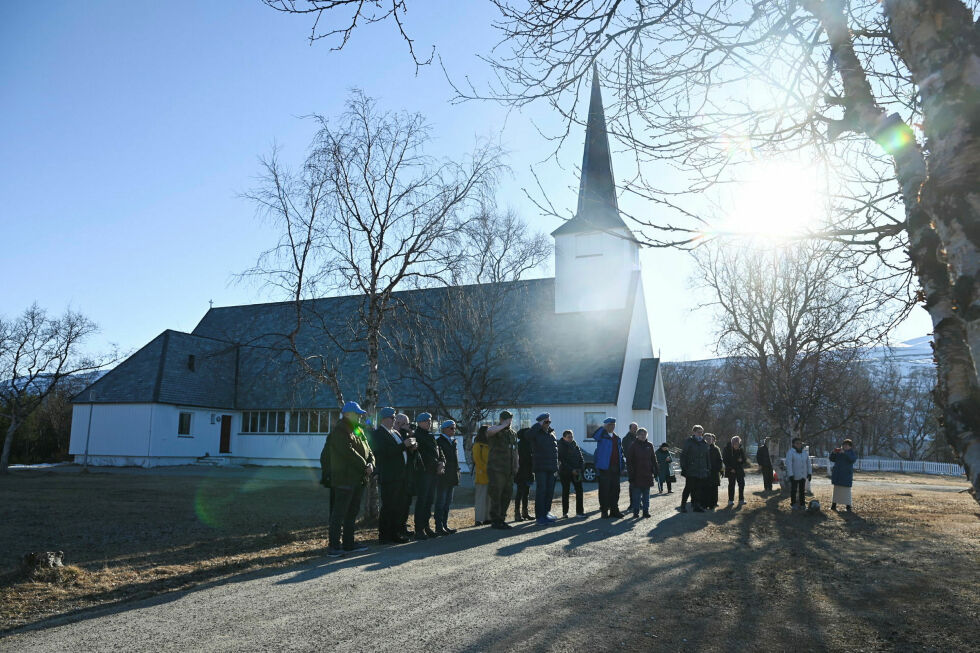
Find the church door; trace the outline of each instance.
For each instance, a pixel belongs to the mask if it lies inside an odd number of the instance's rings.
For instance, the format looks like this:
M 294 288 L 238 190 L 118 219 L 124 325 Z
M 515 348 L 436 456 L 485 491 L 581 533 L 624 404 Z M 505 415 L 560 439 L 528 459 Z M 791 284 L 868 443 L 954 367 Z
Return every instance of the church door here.
M 220 444 L 219 453 L 224 454 L 230 453 L 231 428 L 232 422 L 232 416 L 228 415 L 222 415 L 221 418 Z

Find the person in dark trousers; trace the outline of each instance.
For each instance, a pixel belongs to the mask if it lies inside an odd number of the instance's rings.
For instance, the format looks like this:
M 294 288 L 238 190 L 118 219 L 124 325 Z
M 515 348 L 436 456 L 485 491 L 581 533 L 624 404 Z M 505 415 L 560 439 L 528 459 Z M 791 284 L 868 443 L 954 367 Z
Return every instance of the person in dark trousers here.
M 401 513 L 398 518 L 399 533 L 409 538 L 414 537 L 414 531 L 408 528 L 408 521 L 412 511 L 412 500 L 416 493 L 415 488 L 416 476 L 423 470 L 424 466 L 414 436 L 414 427 L 411 423 L 409 417 L 403 413 L 398 413 L 395 418 L 394 426 L 404 442 L 411 439 L 413 447 L 406 449 L 407 456 L 405 482 L 403 487 L 404 497 L 401 506 Z
M 530 520 L 528 509 L 529 493 L 533 477 L 533 447 L 530 435 L 530 428 L 520 430 L 517 434 L 518 442 L 518 465 L 514 480 L 517 487 L 514 510 L 515 514 L 515 521 Z
M 637 437 L 638 424 L 632 421 L 629 425 L 627 434 L 623 436 L 622 441 L 623 453 L 627 466 L 627 479 L 631 478 L 629 467 L 629 451 L 632 445 L 635 441 Z M 628 481 L 628 488 L 630 504 L 626 512 L 634 512 L 634 505 L 633 486 L 632 481 Z
M 802 510 L 806 507 L 805 494 L 806 483 L 812 476 L 812 464 L 808 454 L 804 449 L 803 440 L 797 437 L 792 440 L 792 446 L 785 457 L 786 474 L 790 481 L 791 499 L 791 510 Z
M 379 424 L 372 434 L 371 445 L 376 457 L 381 504 L 379 514 L 379 542 L 384 543 L 405 543 L 410 539 L 401 532 L 405 522 L 398 523 L 404 513 L 403 506 L 407 497 L 405 490 L 408 466 L 408 453 L 416 447 L 413 437 L 404 441 L 394 427 L 396 412 L 394 408 L 384 406 L 379 413 Z
M 509 505 L 515 476 L 518 468 L 517 459 L 517 435 L 511 427 L 513 415 L 510 411 L 505 410 L 500 413 L 498 424 L 487 428 L 489 448 L 487 467 L 488 475 L 489 514 L 492 528 L 499 529 L 508 529 L 512 528 L 506 521 L 506 515 Z M 520 516 L 516 510 L 515 518 Z
M 556 516 L 551 513 L 556 476 L 558 469 L 558 446 L 556 437 L 552 427 L 550 413 L 541 413 L 536 419 L 536 423 L 531 428 L 530 434 L 532 446 L 532 455 L 536 489 L 535 506 L 535 517 L 537 525 L 546 525 L 557 520 Z
M 436 443 L 435 438 L 430 431 L 432 423 L 431 413 L 423 412 L 416 417 L 417 425 L 414 434 L 421 460 L 421 469 L 415 473 L 416 504 L 415 509 L 415 538 L 421 540 L 437 536 L 430 526 L 437 485 L 438 477 L 445 473 L 445 461 L 443 451 Z
M 831 471 L 831 479 L 833 490 L 831 510 L 836 510 L 838 502 L 845 505 L 847 512 L 852 512 L 852 505 L 853 467 L 857 460 L 857 455 L 853 448 L 853 442 L 849 439 L 845 439 L 840 446 L 830 453 L 829 459 L 834 465 Z
M 633 517 L 638 518 L 642 508 L 644 518 L 649 518 L 649 496 L 658 468 L 656 456 L 653 445 L 647 439 L 647 429 L 639 428 L 637 432 L 633 443 L 629 449 L 627 456 L 627 466 L 630 476 L 630 483 L 634 497 L 632 502 L 633 508 Z
M 324 442 L 324 445 L 321 451 L 320 459 L 321 467 L 321 477 L 320 484 L 329 490 L 328 507 L 328 524 L 329 522 L 329 516 L 332 514 L 334 505 L 334 493 L 331 486 L 330 453 L 329 446 L 329 433 Z
M 328 557 L 340 557 L 346 553 L 367 550 L 366 546 L 356 544 L 354 537 L 355 520 L 360 509 L 361 499 L 368 479 L 374 471 L 375 460 L 360 420 L 366 412 L 356 402 L 350 401 L 342 407 L 342 416 L 328 435 L 332 491 L 335 495 L 333 509 L 330 516 Z
M 708 445 L 710 468 L 709 481 L 703 488 L 705 495 L 703 502 L 704 507 L 710 510 L 717 509 L 719 498 L 719 489 L 724 469 L 722 451 L 716 446 L 717 439 L 715 435 L 711 433 L 706 433 L 704 437 Z
M 435 533 L 439 535 L 449 535 L 458 532 L 448 526 L 448 519 L 455 488 L 460 483 L 460 469 L 458 459 L 457 443 L 454 437 L 456 432 L 456 423 L 452 420 L 446 420 L 441 425 L 441 435 L 435 439 L 441 452 L 444 463 L 443 473 L 437 475 L 434 514 L 436 524 Z
M 602 518 L 621 518 L 625 516 L 619 511 L 620 479 L 622 471 L 626 469 L 626 464 L 621 439 L 615 432 L 616 419 L 611 417 L 605 419 L 602 426 L 592 435 L 597 444 L 595 451 L 595 465 L 599 475 L 599 485 L 598 489 L 600 508 Z
M 707 444 L 704 440 L 704 429 L 699 425 L 695 425 L 692 430 L 692 434 L 684 443 L 680 457 L 681 472 L 685 479 L 685 484 L 682 494 L 682 501 L 678 511 L 686 512 L 687 498 L 691 498 L 694 512 L 704 512 L 703 503 L 704 492 L 703 487 L 707 484 L 710 474 L 710 463 Z
M 582 475 L 584 471 L 584 457 L 580 447 L 574 439 L 574 434 L 572 430 L 565 430 L 558 445 L 559 478 L 562 484 L 562 510 L 564 518 L 568 518 L 570 487 L 574 486 L 576 497 L 576 516 L 584 516 Z
M 671 465 L 673 461 L 667 442 L 663 442 L 656 452 L 658 467 L 658 472 L 657 479 L 659 492 L 663 492 L 664 485 L 666 484 L 668 494 L 672 492 L 671 486 L 673 482 L 671 479 L 672 474 Z
M 748 459 L 740 437 L 736 435 L 732 437 L 723 452 L 723 459 L 725 470 L 725 474 L 728 479 L 728 506 L 734 506 L 735 485 L 738 485 L 739 506 L 744 505 L 745 469 L 748 465 Z
M 765 438 L 762 444 L 757 451 L 757 462 L 760 466 L 760 470 L 763 480 L 765 492 L 771 492 L 773 488 L 773 467 L 768 445 L 770 438 Z

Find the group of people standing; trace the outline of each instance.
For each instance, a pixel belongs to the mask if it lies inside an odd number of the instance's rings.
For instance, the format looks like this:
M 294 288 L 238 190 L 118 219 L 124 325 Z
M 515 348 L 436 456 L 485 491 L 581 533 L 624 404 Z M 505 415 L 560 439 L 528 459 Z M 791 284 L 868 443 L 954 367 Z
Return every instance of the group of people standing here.
M 328 556 L 336 557 L 367 548 L 354 542 L 354 529 L 363 493 L 372 475 L 376 474 L 380 490 L 379 539 L 382 543 L 401 543 L 455 534 L 448 521 L 455 490 L 460 481 L 455 421 L 444 420 L 434 434 L 432 414 L 419 413 L 413 426 L 407 415 L 387 406 L 379 411 L 379 424 L 369 432 L 360 419 L 366 412 L 355 402 L 346 402 L 341 417 L 330 432 L 321 455 L 322 483 L 331 488 Z M 512 427 L 513 414 L 502 410 L 497 425 L 481 425 L 473 446 L 476 524 L 508 530 L 507 515 L 514 483 L 518 487 L 514 503 L 514 521 L 529 520 L 530 485 L 535 485 L 534 520 L 544 526 L 559 519 L 551 512 L 557 480 L 562 482 L 562 517 L 569 517 L 571 490 L 575 491 L 575 516 L 584 516 L 582 480 L 585 468 L 584 456 L 570 429 L 557 438 L 549 412 L 538 415 L 533 426 L 516 433 Z M 660 492 L 672 493 L 673 459 L 666 443 L 655 449 L 646 430 L 633 423 L 623 439 L 615 433 L 616 419 L 609 417 L 591 437 L 596 443 L 594 466 L 598 474 L 600 514 L 603 519 L 625 517 L 619 508 L 622 472 L 629 478 L 630 510 L 635 518 L 648 518 L 651 487 L 656 483 Z M 696 424 L 680 452 L 680 470 L 685 479 L 679 511 L 686 512 L 689 498 L 696 513 L 717 508 L 722 477 L 728 479 L 728 506 L 734 505 L 737 488 L 739 506 L 744 505 L 745 471 L 750 464 L 740 437 L 734 436 L 722 451 L 717 445 L 715 436 Z M 851 509 L 852 466 L 857 457 L 848 439 L 832 454 L 835 509 L 838 502 Z M 793 509 L 803 508 L 805 487 L 813 472 L 810 460 L 798 437 L 786 459 Z M 772 463 L 766 442 L 758 450 L 766 491 L 772 488 Z M 414 530 L 407 528 L 414 497 Z
M 715 509 L 719 502 L 719 490 L 722 478 L 728 478 L 728 506 L 734 505 L 736 486 L 738 491 L 738 505 L 744 505 L 745 470 L 750 465 L 740 436 L 733 436 L 722 451 L 717 445 L 717 439 L 714 434 L 705 432 L 702 426 L 696 424 L 692 430 L 692 434 L 684 443 L 680 457 L 681 474 L 686 478 L 678 511 L 686 512 L 689 498 L 696 513 Z
M 399 543 L 455 534 L 447 522 L 455 488 L 460 482 L 455 421 L 443 421 L 435 434 L 430 413 L 417 414 L 414 427 L 406 415 L 386 406 L 379 411 L 379 424 L 370 432 L 361 421 L 366 412 L 355 402 L 346 402 L 341 417 L 329 433 L 321 456 L 322 484 L 331 488 L 328 557 L 367 549 L 354 541 L 355 522 L 369 478 L 376 473 L 380 490 L 379 539 L 382 543 Z M 517 487 L 514 508 L 514 521 L 529 520 L 530 485 L 535 485 L 534 518 L 539 525 L 551 524 L 559 518 L 551 512 L 557 480 L 562 482 L 562 517 L 569 517 L 571 491 L 575 492 L 575 516 L 584 516 L 583 493 L 584 456 L 570 429 L 557 438 L 549 412 L 538 415 L 533 426 L 515 433 L 512 412 L 504 410 L 495 425 L 482 425 L 473 442 L 475 476 L 475 522 L 498 529 L 512 529 L 506 520 L 514 483 Z M 670 454 L 665 444 L 657 452 L 647 438 L 647 431 L 631 423 L 629 435 L 622 439 L 615 433 L 616 418 L 608 418 L 593 436 L 597 443 L 595 465 L 599 475 L 600 510 L 603 518 L 624 517 L 619 508 L 620 478 L 624 470 L 630 479 L 631 505 L 634 517 L 649 517 L 649 493 L 655 481 L 670 486 Z M 414 530 L 407 528 L 414 498 Z
M 684 443 L 680 458 L 681 471 L 686 481 L 678 511 L 687 513 L 687 502 L 690 497 L 693 511 L 714 510 L 718 505 L 718 493 L 722 478 L 728 478 L 728 505 L 733 506 L 737 486 L 739 506 L 744 505 L 745 470 L 750 464 L 740 436 L 733 436 L 723 450 L 718 448 L 714 434 L 706 433 L 701 425 L 694 425 L 691 436 Z M 792 439 L 792 446 L 785 458 L 785 473 L 789 482 L 791 509 L 795 511 L 806 508 L 806 485 L 812 478 L 812 462 L 801 438 Z M 830 476 L 834 488 L 831 509 L 836 511 L 838 503 L 843 505 L 851 512 L 851 488 L 853 484 L 853 466 L 857 459 L 851 440 L 847 439 L 829 455 L 830 462 L 835 463 Z M 773 465 L 766 438 L 757 450 L 757 457 L 766 493 L 773 490 Z

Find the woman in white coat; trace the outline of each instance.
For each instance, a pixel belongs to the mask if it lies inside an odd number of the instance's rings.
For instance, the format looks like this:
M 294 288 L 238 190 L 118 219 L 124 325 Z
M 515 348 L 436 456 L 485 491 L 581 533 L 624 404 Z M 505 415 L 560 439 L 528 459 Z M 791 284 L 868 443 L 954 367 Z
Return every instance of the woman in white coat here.
M 790 481 L 791 505 L 791 510 L 802 510 L 805 506 L 805 495 L 806 483 L 812 476 L 812 465 L 808 453 L 804 451 L 802 439 L 798 437 L 793 439 L 791 448 L 788 452 L 785 459 L 786 473 Z

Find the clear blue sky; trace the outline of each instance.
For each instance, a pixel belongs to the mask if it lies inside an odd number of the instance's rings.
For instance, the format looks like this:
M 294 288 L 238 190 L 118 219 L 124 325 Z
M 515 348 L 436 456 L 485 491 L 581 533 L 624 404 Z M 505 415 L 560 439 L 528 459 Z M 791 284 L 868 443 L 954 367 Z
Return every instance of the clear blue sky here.
M 478 136 L 500 134 L 515 174 L 501 189 L 500 203 L 518 209 L 536 228 L 549 233 L 559 221 L 539 216 L 520 191 L 534 166 L 556 204 L 572 209 L 583 136 L 577 135 L 555 161 L 545 161 L 553 146 L 539 136 L 532 122 L 558 130 L 557 119 L 542 107 L 511 113 L 492 103 L 449 104 L 453 92 L 437 65 L 424 68 L 418 74 L 391 25 L 375 25 L 358 32 L 344 52 L 331 52 L 325 42 L 308 45 L 309 19 L 278 14 L 255 0 L 137 2 L 117 0 L 97 2 L 7 2 L 0 6 L 0 183 L 3 252 L 0 261 L 0 314 L 10 317 L 34 301 L 56 313 L 73 306 L 100 324 L 102 331 L 94 345 L 115 342 L 128 351 L 140 347 L 164 329 L 191 330 L 209 306 L 265 301 L 275 297 L 234 280 L 273 239 L 239 194 L 251 187 L 259 170 L 257 158 L 278 142 L 287 161 L 299 161 L 309 141 L 313 125 L 298 117 L 312 113 L 338 115 L 350 87 L 359 87 L 389 108 L 423 112 L 435 127 L 437 154 L 463 155 Z M 669 361 L 714 356 L 709 313 L 690 314 L 697 299 L 687 290 L 690 271 L 686 253 L 657 250 L 642 255 L 655 345 Z M 486 80 L 489 71 L 476 57 L 494 45 L 489 2 L 447 0 L 413 3 L 408 25 L 421 51 L 434 43 L 453 74 Z M 930 329 L 923 310 L 895 334 L 898 340 L 920 336 Z

